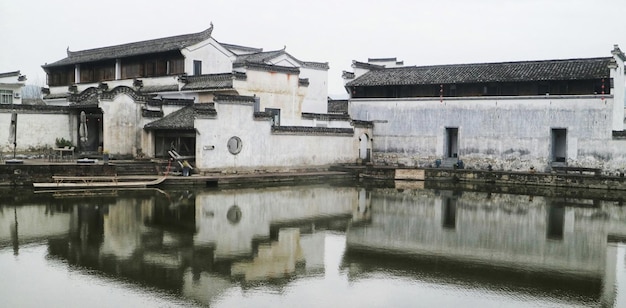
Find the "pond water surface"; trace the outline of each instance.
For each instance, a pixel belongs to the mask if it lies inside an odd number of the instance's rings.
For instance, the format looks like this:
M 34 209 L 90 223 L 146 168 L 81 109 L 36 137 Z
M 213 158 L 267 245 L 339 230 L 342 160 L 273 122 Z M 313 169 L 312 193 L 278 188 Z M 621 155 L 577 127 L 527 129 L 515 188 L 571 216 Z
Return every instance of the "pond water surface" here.
M 420 188 L 366 188 L 351 184 L 186 190 L 140 190 L 43 193 L 13 191 L 0 193 L 0 306 L 7 307 L 626 307 L 626 211 L 626 207 L 612 200 L 578 199 L 481 192 L 436 190 Z

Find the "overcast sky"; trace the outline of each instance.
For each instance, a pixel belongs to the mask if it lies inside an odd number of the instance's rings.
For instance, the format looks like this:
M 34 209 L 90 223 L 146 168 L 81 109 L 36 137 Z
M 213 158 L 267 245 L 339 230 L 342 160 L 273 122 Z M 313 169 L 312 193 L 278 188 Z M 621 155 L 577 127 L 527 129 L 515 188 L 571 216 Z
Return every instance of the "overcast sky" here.
M 293 0 L 262 1 L 258 0 L 179 0 L 175 1 L 141 0 L 78 1 L 74 0 L 0 0 L 0 43 L 0 73 L 18 70 L 27 75 L 29 84 L 45 85 L 45 75 L 40 65 L 65 58 L 67 46 L 74 51 L 203 31 L 214 23 L 213 37 L 220 42 L 263 48 L 267 51 L 287 47 L 287 52 L 300 60 L 322 62 L 329 62 L 329 94 L 344 94 L 341 77 L 342 70 L 351 71 L 352 59 L 366 62 L 368 58 L 396 57 L 407 65 L 424 65 L 600 57 L 609 56 L 614 44 L 618 44 L 626 52 L 626 0 L 620 0 L 444 0 L 436 1 L 414 0 L 354 0 L 350 1 L 330 0 L 297 1 Z

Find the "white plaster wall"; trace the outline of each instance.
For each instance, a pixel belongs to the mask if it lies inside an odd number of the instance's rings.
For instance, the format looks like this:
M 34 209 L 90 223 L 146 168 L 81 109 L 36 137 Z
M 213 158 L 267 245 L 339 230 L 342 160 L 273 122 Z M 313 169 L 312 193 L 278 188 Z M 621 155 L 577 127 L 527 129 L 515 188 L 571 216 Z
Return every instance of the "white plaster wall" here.
M 354 79 L 358 78 L 371 70 L 368 69 L 362 68 L 361 67 L 357 67 L 354 65 L 352 65 L 355 77 Z
M 72 140 L 71 121 L 69 114 L 65 113 L 32 113 L 18 112 L 17 125 L 17 152 L 26 151 L 30 149 L 39 149 L 55 147 L 56 138 L 63 138 L 67 140 Z M 4 110 L 0 112 L 0 129 L 0 152 L 6 154 L 13 151 L 13 145 L 9 143 L 8 138 L 11 119 L 11 114 L 10 110 Z
M 309 84 L 307 88 L 306 94 L 303 100 L 302 112 L 321 113 L 327 113 L 328 89 L 328 74 L 327 70 L 322 69 L 304 68 L 300 68 L 300 78 L 309 78 Z
M 205 170 L 279 169 L 324 166 L 335 163 L 352 162 L 358 157 L 358 142 L 351 136 L 280 135 L 271 133 L 271 123 L 265 120 L 261 121 L 252 119 L 253 108 L 252 104 L 216 103 L 217 119 L 195 119 L 195 127 L 199 132 L 196 142 L 196 163 L 198 168 Z M 227 142 L 233 136 L 238 136 L 242 141 L 242 151 L 236 155 L 231 154 L 227 148 Z M 215 147 L 209 150 L 204 147 Z
M 228 73 L 232 72 L 232 67 L 233 55 L 213 39 L 210 39 L 180 50 L 185 58 L 185 72 L 189 75 L 193 75 L 193 61 L 196 60 L 202 61 L 202 75 L 221 73 Z
M 50 94 L 61 94 L 68 93 L 68 86 L 51 86 L 50 88 L 49 86 Z
M 246 81 L 234 80 L 234 87 L 238 90 L 239 95 L 250 96 L 256 96 L 260 98 L 260 110 L 262 111 L 266 108 L 276 108 L 281 109 L 281 126 L 285 126 L 300 125 L 302 109 L 302 103 L 307 91 L 307 87 L 299 87 L 299 79 L 298 75 L 260 70 L 248 69 Z
M 128 95 L 120 93 L 112 101 L 104 100 L 100 101 L 100 106 L 103 112 L 103 138 L 104 150 L 112 154 L 129 154 L 133 155 L 136 154 L 136 149 L 142 145 L 141 139 L 143 128 L 141 125 L 141 105 L 137 103 Z
M 597 167 L 604 159 L 625 162 L 623 145 L 612 140 L 612 121 L 613 99 L 607 96 L 603 101 L 599 96 L 578 96 L 573 97 L 541 97 L 446 99 L 442 102 L 438 99 L 352 99 L 348 108 L 353 119 L 374 121 L 373 137 L 374 157 L 383 162 L 426 166 L 444 155 L 446 127 L 458 127 L 459 156 L 468 165 L 480 168 L 490 164 L 499 169 L 510 170 L 547 167 L 551 154 L 551 128 L 567 128 L 568 163 Z M 605 162 L 603 167 L 615 167 L 608 166 Z

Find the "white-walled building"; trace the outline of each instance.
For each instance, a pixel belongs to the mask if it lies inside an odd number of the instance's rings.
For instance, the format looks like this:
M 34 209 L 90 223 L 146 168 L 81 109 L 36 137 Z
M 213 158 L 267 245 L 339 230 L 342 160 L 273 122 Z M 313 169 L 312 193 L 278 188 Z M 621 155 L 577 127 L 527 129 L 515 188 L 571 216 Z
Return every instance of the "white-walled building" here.
M 624 66 L 625 54 L 615 45 L 611 56 L 598 58 L 449 65 L 400 67 L 395 60 L 390 67 L 380 62 L 367 63 L 353 62 L 354 72 L 344 72 L 345 85 L 350 94 L 349 113 L 353 119 L 373 124 L 371 136 L 374 163 L 381 164 L 416 166 L 431 166 L 457 163 L 460 158 L 466 167 L 482 169 L 490 167 L 500 170 L 548 170 L 555 165 L 599 168 L 607 171 L 626 170 L 626 145 L 624 129 L 624 97 L 625 91 Z
M 20 74 L 20 71 L 16 71 L 12 72 L 0 73 L 0 104 L 3 105 L 22 104 L 21 91 L 22 87 L 24 87 L 26 79 L 26 76 Z
M 106 151 L 113 155 L 126 156 L 168 157 L 168 150 L 174 149 L 183 155 L 196 156 L 198 169 L 251 168 L 304 166 L 320 166 L 341 162 L 352 162 L 356 159 L 358 144 L 353 141 L 354 131 L 347 114 L 328 114 L 327 101 L 328 63 L 302 61 L 287 53 L 285 49 L 271 51 L 219 42 L 212 37 L 212 27 L 197 33 L 79 51 L 67 51 L 67 58 L 42 66 L 48 75 L 48 88 L 44 89 L 44 99 L 48 105 L 65 106 L 69 132 L 66 136 L 76 144 L 80 152 Z M 237 136 L 244 142 L 238 163 L 232 163 L 227 142 L 231 136 Z M 86 112 L 87 141 L 79 142 L 80 112 Z

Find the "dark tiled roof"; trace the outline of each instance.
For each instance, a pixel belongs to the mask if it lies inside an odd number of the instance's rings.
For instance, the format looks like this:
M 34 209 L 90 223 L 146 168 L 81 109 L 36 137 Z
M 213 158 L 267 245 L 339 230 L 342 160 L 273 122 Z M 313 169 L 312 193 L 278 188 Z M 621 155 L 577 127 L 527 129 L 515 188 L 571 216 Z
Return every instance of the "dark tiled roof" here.
M 306 62 L 302 62 L 303 66 L 303 67 L 308 68 L 324 69 L 327 70 L 329 69 L 329 65 L 328 62 L 318 62 L 304 61 Z
M 281 55 L 287 53 L 283 50 L 274 50 L 276 51 L 271 51 L 254 53 L 250 54 L 238 55 L 233 64 L 235 65 L 239 64 L 252 63 L 258 63 L 267 64 L 267 61 Z
M 272 59 L 281 55 L 285 54 L 285 51 L 281 49 L 282 50 L 277 50 L 260 52 L 242 55 L 238 55 L 233 64 L 235 66 L 240 66 L 244 64 L 249 63 L 268 64 L 268 61 Z
M 68 50 L 68 57 L 50 64 L 43 65 L 43 68 L 60 66 L 111 59 L 147 54 L 179 50 L 185 47 L 198 43 L 211 37 L 213 26 L 201 32 L 196 33 L 156 39 L 119 45 L 72 52 Z
M 226 73 L 222 74 L 216 74 L 196 76 L 187 76 L 186 83 L 181 90 L 196 90 L 219 89 L 232 89 L 233 85 L 234 74 L 230 73 Z
M 357 61 L 353 61 L 352 67 L 357 68 L 362 68 L 372 70 L 382 69 L 386 67 L 384 65 L 380 65 L 362 62 Z
M 299 74 L 301 70 L 297 67 L 293 67 L 276 65 L 262 63 L 250 62 L 240 63 L 236 65 L 233 65 L 233 68 L 245 67 L 245 68 L 249 69 L 267 71 L 274 72 L 278 72 L 292 74 Z
M 414 85 L 425 84 L 442 84 L 465 83 L 537 81 L 544 80 L 579 80 L 603 78 L 607 78 L 611 75 L 608 66 L 612 57 L 599 58 L 535 61 L 492 63 L 408 67 L 381 69 L 373 70 L 346 84 L 348 86 Z
M 66 106 L 44 105 L 38 105 L 40 104 L 35 105 L 17 104 L 0 104 L 0 110 L 14 110 L 19 113 L 20 111 L 29 112 L 35 111 L 39 112 L 62 113 L 67 113 L 70 109 Z
M 167 92 L 174 92 L 179 90 L 177 84 L 170 84 L 172 85 L 168 85 L 148 86 L 143 86 L 138 90 L 142 93 L 146 93 Z
M 352 120 L 352 125 L 355 127 L 372 128 L 374 125 L 373 121 L 356 120 Z
M 193 105 L 195 101 L 195 99 L 167 98 L 154 98 L 149 100 L 145 103 L 149 106 L 157 106 L 159 107 L 164 105 L 181 106 L 186 106 Z
M 236 54 L 239 54 L 235 51 L 242 51 L 246 53 L 256 53 L 261 52 L 264 50 L 261 48 L 257 48 L 232 44 L 222 43 L 220 43 L 221 45 L 232 52 Z
M 339 136 L 354 136 L 354 128 L 343 128 L 321 127 L 313 127 L 291 126 L 272 126 L 271 131 L 274 134 L 300 135 L 316 135 Z
M 257 111 L 253 113 L 253 115 L 254 119 L 259 120 L 268 120 L 273 118 L 273 114 L 271 112 L 267 111 Z
M 158 118 L 163 117 L 163 113 L 164 114 L 162 110 L 156 110 L 142 109 L 142 116 L 146 118 Z
M 348 100 L 333 100 L 329 99 L 327 105 L 327 109 L 329 113 L 343 113 L 347 114 L 348 112 Z
M 44 95 L 44 99 L 53 99 L 66 98 L 70 97 L 70 93 L 58 93 L 54 94 L 48 94 Z
M 46 105 L 45 101 L 43 99 L 39 98 L 23 98 L 22 100 L 22 104 L 29 105 Z
M 287 55 L 296 61 L 300 66 L 308 68 L 324 69 L 328 70 L 329 66 L 327 62 L 323 63 L 322 62 L 302 61 L 299 60 L 289 54 L 284 50 L 278 50 L 263 52 L 239 55 L 236 59 L 233 64 L 236 66 L 240 66 L 251 63 L 258 64 L 270 64 L 269 61 L 270 60 L 277 57 L 281 55 Z
M 326 121 L 331 120 L 350 120 L 349 114 L 345 113 L 328 113 L 324 114 L 316 113 L 308 113 L 304 112 L 301 114 L 303 119 L 314 119 Z
M 217 102 L 237 102 L 254 103 L 256 99 L 254 96 L 250 96 L 232 95 L 220 94 L 216 94 L 214 97 L 214 101 Z
M 73 108 L 80 107 L 97 107 L 99 103 L 98 96 L 98 90 L 94 87 L 90 87 L 79 93 L 72 94 L 68 97 L 68 101 L 70 102 L 69 106 Z
M 217 114 L 213 104 L 205 103 L 200 103 L 185 107 L 170 114 L 161 119 L 152 122 L 145 125 L 143 129 L 150 130 L 191 130 L 195 129 L 194 122 L 195 117 L 199 115 L 213 115 Z
M 20 75 L 20 71 L 18 70 L 19 71 L 10 72 L 0 73 L 0 77 L 11 77 L 16 76 L 16 77 Z

